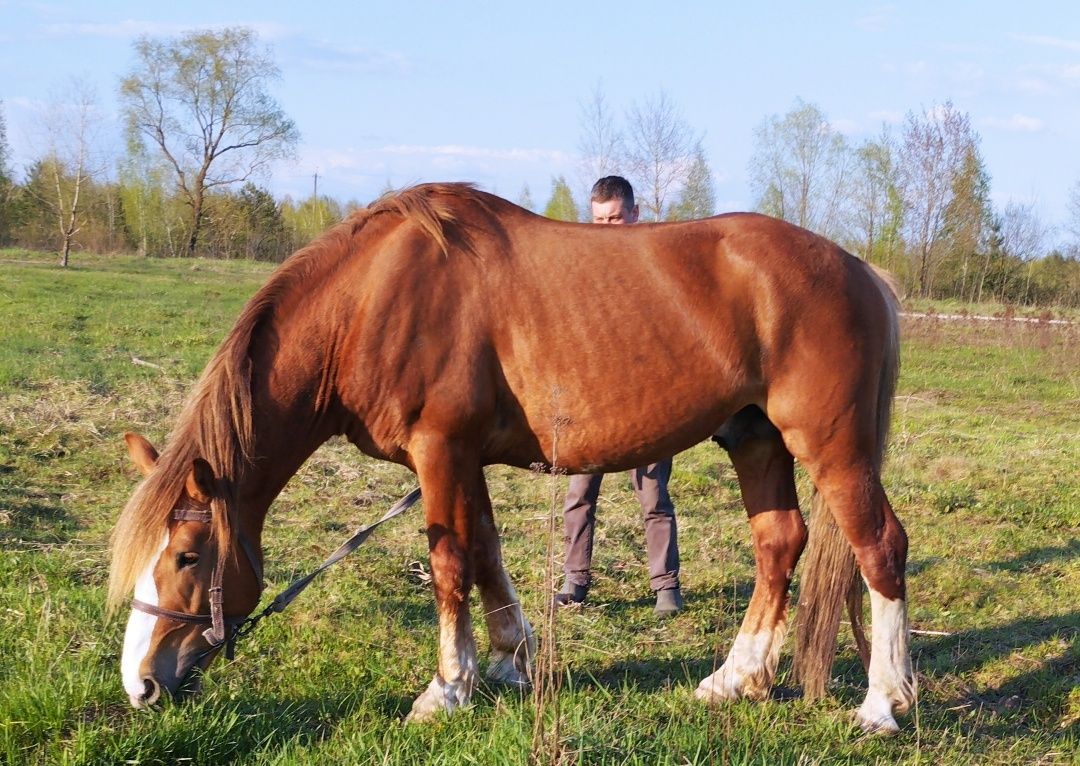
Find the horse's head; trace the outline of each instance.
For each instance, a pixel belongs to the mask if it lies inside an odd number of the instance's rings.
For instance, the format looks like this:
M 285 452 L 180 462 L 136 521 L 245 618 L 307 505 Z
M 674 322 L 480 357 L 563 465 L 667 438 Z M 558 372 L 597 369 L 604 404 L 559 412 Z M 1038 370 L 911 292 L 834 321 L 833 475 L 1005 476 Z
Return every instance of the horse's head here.
M 163 693 L 173 697 L 197 691 L 199 672 L 209 665 L 234 625 L 257 605 L 261 587 L 260 558 L 241 530 L 232 531 L 223 503 L 217 501 L 221 486 L 209 464 L 199 457 L 187 463 L 186 475 L 171 483 L 164 492 L 175 496 L 157 504 L 172 504 L 166 515 L 163 508 L 132 508 L 129 502 L 114 538 L 112 596 L 119 587 L 125 594 L 134 580 L 134 600 L 125 633 L 121 663 L 123 683 L 132 705 L 139 708 L 155 703 Z M 124 435 L 132 461 L 150 482 L 158 469 L 158 453 L 146 439 L 133 433 Z M 128 550 L 121 534 L 141 531 L 146 538 Z M 146 491 L 133 497 L 132 503 L 143 497 L 150 503 L 155 495 Z M 156 524 L 131 522 L 142 517 L 157 519 Z M 232 545 L 236 544 L 247 555 L 236 555 Z M 212 603 L 216 595 L 220 608 Z

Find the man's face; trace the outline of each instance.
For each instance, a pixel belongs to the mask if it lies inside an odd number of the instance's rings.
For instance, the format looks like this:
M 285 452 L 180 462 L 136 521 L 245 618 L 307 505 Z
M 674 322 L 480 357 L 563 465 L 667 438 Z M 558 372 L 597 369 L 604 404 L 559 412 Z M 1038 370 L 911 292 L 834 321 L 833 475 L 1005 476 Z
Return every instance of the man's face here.
M 635 204 L 629 211 L 625 208 L 621 199 L 613 199 L 603 202 L 591 201 L 592 223 L 599 224 L 622 225 L 635 223 L 638 218 L 638 208 Z

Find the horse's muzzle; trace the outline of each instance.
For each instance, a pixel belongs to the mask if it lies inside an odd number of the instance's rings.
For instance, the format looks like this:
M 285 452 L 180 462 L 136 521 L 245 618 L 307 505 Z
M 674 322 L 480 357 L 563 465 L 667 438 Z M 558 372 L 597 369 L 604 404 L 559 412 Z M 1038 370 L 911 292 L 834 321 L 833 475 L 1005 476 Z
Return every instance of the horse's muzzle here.
M 143 691 L 140 695 L 129 694 L 129 700 L 133 707 L 137 709 L 142 709 L 153 705 L 161 698 L 161 688 L 158 682 L 152 676 L 147 676 L 142 679 L 144 687 Z

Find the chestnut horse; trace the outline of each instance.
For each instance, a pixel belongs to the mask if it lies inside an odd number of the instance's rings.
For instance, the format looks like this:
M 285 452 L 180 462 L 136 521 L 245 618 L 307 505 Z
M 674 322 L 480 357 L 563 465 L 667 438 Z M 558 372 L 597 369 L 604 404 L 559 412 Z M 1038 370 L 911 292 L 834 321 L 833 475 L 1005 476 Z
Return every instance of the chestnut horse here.
M 526 683 L 534 639 L 504 568 L 483 469 L 488 464 L 553 468 L 572 473 L 617 471 L 657 461 L 715 435 L 731 454 L 749 517 L 757 566 L 756 586 L 741 629 L 723 666 L 701 682 L 696 694 L 707 701 L 768 696 L 784 634 L 788 586 L 807 536 L 795 492 L 792 460 L 800 460 L 850 544 L 871 596 L 872 634 L 868 693 L 856 717 L 866 730 L 893 731 L 915 696 L 908 652 L 904 573 L 907 539 L 882 490 L 880 470 L 898 364 L 896 296 L 872 269 L 820 236 L 757 214 L 728 214 L 700 221 L 617 228 L 552 222 L 464 184 L 414 186 L 357 212 L 287 260 L 252 298 L 199 380 L 161 456 L 142 437 L 127 435 L 130 456 L 146 476 L 121 514 L 113 539 L 110 604 L 117 605 L 134 588 L 138 608 L 129 618 L 122 659 L 124 687 L 136 707 L 176 691 L 191 668 L 207 666 L 225 638 L 225 625 L 252 611 L 259 599 L 263 518 L 281 488 L 320 444 L 342 433 L 366 455 L 403 464 L 416 473 L 423 496 L 439 634 L 437 672 L 411 707 L 414 720 L 467 704 L 479 673 L 467 599 L 474 583 L 483 599 L 491 650 L 487 674 L 499 682 Z

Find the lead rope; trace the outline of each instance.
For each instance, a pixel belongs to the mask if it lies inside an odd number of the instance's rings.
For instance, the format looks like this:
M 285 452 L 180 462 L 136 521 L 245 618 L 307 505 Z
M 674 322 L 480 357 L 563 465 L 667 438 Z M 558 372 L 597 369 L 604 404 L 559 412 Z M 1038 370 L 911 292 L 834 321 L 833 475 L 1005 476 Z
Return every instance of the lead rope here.
M 226 625 L 230 621 L 223 616 L 221 601 L 222 585 L 219 568 L 215 570 L 210 590 L 212 626 L 203 633 L 203 637 L 212 644 L 209 648 L 198 655 L 182 682 L 197 668 L 199 662 L 224 644 L 226 659 L 230 660 L 234 658 L 235 643 L 240 638 L 249 634 L 262 619 L 272 614 L 282 612 L 321 573 L 355 550 L 383 523 L 399 515 L 414 505 L 421 496 L 420 488 L 415 488 L 387 511 L 381 519 L 358 530 L 335 551 L 317 568 L 308 574 L 294 581 L 280 593 L 260 612 L 233 624 L 232 630 L 227 632 Z

